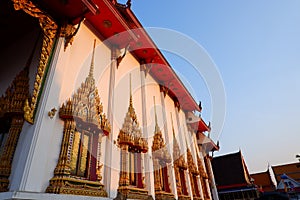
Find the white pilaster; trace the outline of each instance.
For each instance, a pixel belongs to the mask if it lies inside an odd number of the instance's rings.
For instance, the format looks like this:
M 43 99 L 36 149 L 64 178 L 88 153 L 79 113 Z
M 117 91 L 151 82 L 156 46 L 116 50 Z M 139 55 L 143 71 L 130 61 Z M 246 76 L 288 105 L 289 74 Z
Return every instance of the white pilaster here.
M 201 199 L 204 199 L 204 193 L 202 192 L 204 192 L 202 188 L 201 179 L 200 181 L 201 176 L 200 178 L 201 175 L 197 177 L 197 181 L 199 189 L 199 191 Z
M 104 176 L 103 180 L 105 188 L 110 198 L 114 198 L 116 194 L 112 194 L 111 189 L 111 174 L 113 169 L 112 168 L 112 149 L 114 133 L 113 126 L 114 120 L 113 116 L 114 108 L 113 102 L 114 104 L 114 99 L 115 79 L 115 75 L 117 67 L 117 62 L 116 57 L 117 59 L 116 52 L 116 48 L 112 46 L 111 51 L 111 56 L 110 73 L 109 84 L 108 105 L 108 109 L 107 113 L 108 119 L 111 125 L 111 131 L 110 135 L 106 138 L 106 145 L 105 143 L 106 148 L 105 155 L 104 172 Z
M 63 127 L 54 126 L 58 119 L 57 114 L 51 120 L 46 113 L 54 107 L 58 109 L 58 104 L 57 99 L 48 97 L 55 96 L 59 96 L 60 91 L 53 81 L 55 76 L 56 75 L 57 81 L 61 81 L 61 77 L 56 73 L 57 61 L 59 56 L 64 38 L 59 38 L 54 51 L 54 55 L 49 67 L 49 71 L 44 84 L 44 89 L 41 96 L 35 118 L 35 122 L 32 126 L 25 121 L 19 140 L 13 162 L 13 170 L 11 176 L 10 191 L 21 191 L 40 192 L 44 192 L 49 183 L 48 181 L 52 176 L 55 165 L 53 165 L 53 169 L 49 171 L 48 160 L 49 158 L 48 151 L 52 144 L 53 133 L 62 132 L 57 130 Z M 59 148 L 55 148 L 58 150 L 52 154 L 55 156 L 59 154 Z
M 181 122 L 179 116 L 179 109 L 175 107 L 175 111 L 177 126 L 179 133 L 179 138 L 183 147 L 182 151 L 183 149 L 184 151 L 186 161 L 187 159 L 187 153 L 186 155 L 187 149 L 188 147 L 186 146 L 188 137 L 188 135 L 186 135 L 188 131 L 185 129 L 183 128 L 186 126 L 181 125 Z M 186 179 L 187 187 L 188 192 L 191 198 L 193 199 L 192 189 L 191 186 L 191 182 L 189 174 L 189 169 L 185 171 L 185 175 Z
M 144 155 L 143 154 L 144 161 L 144 165 L 145 167 L 143 171 L 145 172 L 145 180 L 146 188 L 148 191 L 148 195 L 151 195 L 154 199 L 155 197 L 155 191 L 153 185 L 150 183 L 154 183 L 153 164 L 153 160 L 151 159 L 152 155 L 152 153 L 150 149 L 151 144 L 148 143 L 149 148 L 148 152 Z M 142 108 L 142 123 L 143 137 L 147 139 L 149 138 L 149 136 L 147 128 L 147 119 L 146 100 L 146 95 L 145 80 L 146 76 L 145 71 L 146 67 L 144 63 L 140 66 L 141 86 Z
M 179 116 L 179 112 L 177 108 L 175 106 L 175 116 L 177 124 L 178 133 L 179 137 L 179 144 L 181 148 L 182 153 L 183 152 L 186 152 L 187 148 L 185 144 L 186 144 L 185 132 L 184 127 L 181 125 Z
M 178 198 L 176 185 L 176 181 L 173 163 L 173 145 L 170 144 L 173 144 L 171 139 L 169 137 L 168 129 L 167 124 L 168 126 L 167 119 L 165 101 L 165 96 L 163 90 L 162 92 L 161 90 L 160 95 L 162 110 L 162 114 L 164 125 L 164 130 L 166 142 L 166 147 L 167 145 L 168 150 L 170 153 L 172 159 L 172 163 L 168 169 L 168 172 L 170 176 L 169 179 L 171 186 L 171 190 L 173 194 L 174 194 L 176 199 Z
M 217 190 L 215 181 L 213 172 L 211 162 L 209 157 L 208 156 L 205 160 L 206 162 L 207 170 L 206 168 L 210 181 L 211 179 L 211 185 L 209 185 L 208 180 L 207 181 L 208 188 L 210 186 L 211 190 L 211 194 L 209 190 L 209 193 L 211 197 L 212 195 L 212 199 L 215 200 L 219 200 L 218 196 L 218 192 Z

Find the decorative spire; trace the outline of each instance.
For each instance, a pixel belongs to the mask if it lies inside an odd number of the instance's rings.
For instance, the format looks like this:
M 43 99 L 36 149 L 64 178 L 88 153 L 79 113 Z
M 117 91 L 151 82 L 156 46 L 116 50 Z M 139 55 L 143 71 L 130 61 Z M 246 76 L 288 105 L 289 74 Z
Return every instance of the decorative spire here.
M 185 133 L 184 135 L 186 146 L 187 151 L 190 151 L 189 147 Z
M 152 148 L 152 152 L 153 158 L 159 159 L 161 162 L 162 163 L 170 163 L 171 161 L 171 156 L 168 151 L 165 144 L 161 131 L 158 125 L 157 115 L 156 111 L 155 96 L 153 96 L 154 103 L 155 121 L 155 130 L 153 142 Z M 156 167 L 158 167 L 157 165 Z
M 4 96 L 0 97 L 0 115 L 2 115 L 5 113 L 12 112 L 21 114 L 24 112 L 23 110 L 26 99 L 29 97 L 29 69 L 33 59 L 38 43 L 40 39 L 40 32 L 34 44 L 31 52 L 28 58 L 25 66 L 17 75 L 14 79 L 13 81 L 8 88 L 7 88 Z
M 180 156 L 180 150 L 175 134 L 174 127 L 173 123 L 172 112 L 170 113 L 171 115 L 171 122 L 172 126 L 173 140 L 173 154 L 174 160 L 178 159 Z
M 133 121 L 137 123 L 137 118 L 134 107 L 133 106 L 132 90 L 131 78 L 131 74 L 129 74 L 129 86 L 130 84 L 129 88 L 130 86 L 129 90 L 130 94 L 129 93 L 130 97 L 129 102 L 128 112 L 127 112 L 130 116 Z
M 156 107 L 155 99 L 155 96 L 153 96 L 154 103 L 154 107 L 155 119 L 155 133 L 159 131 L 159 128 L 157 120 L 158 122 L 157 118 Z
M 93 48 L 92 56 L 90 68 L 88 77 L 93 78 L 94 68 L 94 58 L 96 43 L 96 39 L 94 39 L 94 43 Z
M 130 89 L 129 87 L 130 91 L 130 98 L 129 107 L 133 107 L 132 98 L 132 89 L 131 76 L 131 72 L 129 75 L 129 81 Z
M 139 125 L 133 104 L 131 86 L 131 73 L 130 75 L 130 81 L 129 79 L 130 85 L 130 95 L 128 111 L 127 111 L 122 128 L 120 131 L 118 138 L 118 144 L 121 145 L 127 145 L 132 146 L 144 153 L 148 151 L 148 144 L 146 139 L 142 138 L 142 134 Z
M 175 165 L 184 169 L 187 169 L 187 165 L 185 161 L 184 156 L 185 155 L 181 154 L 179 145 L 176 138 L 174 128 L 173 122 L 172 113 L 171 114 L 172 131 L 173 133 L 173 157 L 174 163 Z
M 173 123 L 172 112 L 170 113 L 171 115 L 171 122 L 173 135 L 174 139 L 176 139 L 175 134 L 174 127 Z
M 94 40 L 93 50 L 92 55 L 91 63 L 88 76 L 86 77 L 85 82 L 82 83 L 75 93 L 66 103 L 62 105 L 59 112 L 61 119 L 73 117 L 75 116 L 81 118 L 83 121 L 96 125 L 97 129 L 101 129 L 105 135 L 109 134 L 111 128 L 108 120 L 103 112 L 103 106 L 101 102 L 99 97 L 98 90 L 95 84 L 95 80 L 93 76 L 94 66 L 94 56 L 95 52 L 96 40 Z

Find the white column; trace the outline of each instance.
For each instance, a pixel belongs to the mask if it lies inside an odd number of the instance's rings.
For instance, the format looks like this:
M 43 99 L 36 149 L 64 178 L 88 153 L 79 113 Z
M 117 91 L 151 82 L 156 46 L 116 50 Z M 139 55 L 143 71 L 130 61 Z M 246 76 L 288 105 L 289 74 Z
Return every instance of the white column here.
M 144 161 L 144 166 L 145 180 L 146 188 L 148 191 L 148 195 L 151 195 L 154 199 L 155 197 L 155 191 L 152 183 L 154 183 L 153 165 L 153 161 L 154 160 L 150 159 L 152 154 L 150 146 L 152 145 L 148 143 L 149 149 L 147 153 L 143 155 Z M 147 128 L 147 119 L 146 100 L 146 94 L 145 83 L 146 73 L 145 68 L 146 70 L 146 64 L 142 64 L 140 67 L 141 84 L 141 88 L 142 108 L 142 123 L 143 137 L 147 139 L 148 141 L 149 136 Z
M 117 67 L 117 62 L 116 57 L 117 59 L 116 52 L 116 48 L 112 46 L 111 50 L 111 54 L 110 75 L 109 84 L 108 105 L 108 109 L 107 113 L 108 119 L 111 125 L 111 131 L 109 135 L 106 139 L 105 163 L 104 164 L 104 177 L 103 179 L 105 188 L 107 192 L 109 197 L 113 198 L 111 192 L 111 183 L 112 157 L 112 152 L 113 138 L 114 132 L 113 127 L 114 117 L 113 119 L 114 105 L 114 97 L 115 79 L 115 75 Z
M 191 198 L 192 199 L 193 199 L 193 195 L 191 185 L 190 177 L 189 172 L 190 174 L 189 169 L 188 169 L 186 170 L 185 171 L 186 184 L 187 188 L 188 194 Z
M 218 196 L 218 192 L 217 190 L 215 181 L 213 172 L 211 162 L 209 157 L 208 157 L 204 160 L 206 160 L 207 171 L 210 181 L 211 179 L 211 184 L 210 186 L 212 195 L 211 193 L 210 196 L 214 197 L 211 199 L 215 200 L 219 200 Z M 209 187 L 209 184 L 207 183 L 208 185 Z M 208 182 L 209 181 L 205 181 L 207 182 Z
M 176 181 L 173 162 L 173 146 L 170 138 L 169 137 L 167 123 L 166 111 L 165 102 L 165 95 L 162 87 L 164 87 L 165 86 L 160 86 L 160 97 L 161 101 L 163 122 L 166 122 L 162 125 L 164 125 L 164 130 L 166 142 L 166 146 L 167 146 L 171 156 L 172 160 L 172 161 L 171 165 L 168 165 L 168 174 L 170 175 L 169 179 L 171 186 L 171 190 L 173 194 L 174 194 L 176 199 L 178 198 L 176 185 Z
M 181 140 L 181 144 L 182 144 L 185 156 L 187 162 L 187 158 L 186 154 L 187 148 L 186 144 L 188 136 L 186 136 L 187 130 L 183 129 L 183 125 L 182 127 L 181 122 L 179 116 L 179 111 L 178 107 L 175 106 L 175 112 L 177 124 L 177 126 L 179 133 L 179 140 Z M 186 170 L 186 177 L 187 189 L 189 194 L 191 198 L 193 198 L 193 194 L 192 191 L 190 178 L 189 174 L 189 170 L 190 169 Z M 181 133 L 180 131 L 181 129 Z M 191 148 L 190 150 L 192 150 Z
M 185 144 L 186 140 L 185 135 L 184 137 L 185 132 L 182 126 L 181 125 L 179 116 L 179 112 L 176 106 L 175 108 L 175 116 L 177 124 L 178 133 L 179 137 L 179 142 L 181 149 L 179 149 L 183 152 L 186 152 L 187 148 Z
M 55 49 L 53 50 L 54 54 L 50 64 L 49 69 L 42 92 L 35 118 L 35 123 L 31 125 L 25 122 L 19 139 L 12 165 L 12 171 L 10 179 L 11 180 L 10 187 L 10 191 L 21 191 L 40 192 L 44 192 L 49 182 L 53 175 L 53 171 L 55 167 L 55 163 L 48 160 L 49 156 L 48 151 L 52 146 L 57 144 L 57 149 L 53 152 L 53 156 L 59 155 L 60 146 L 59 142 L 52 144 L 53 135 L 59 133 L 61 138 L 62 132 L 61 127 L 54 125 L 59 121 L 57 112 L 53 119 L 51 119 L 47 115 L 48 111 L 55 107 L 58 111 L 59 105 L 57 98 L 50 98 L 59 96 L 60 89 L 56 83 L 56 80 L 59 84 L 63 81 L 61 75 L 60 77 L 56 70 L 57 65 L 56 65 L 62 49 L 63 38 L 59 38 Z M 54 161 L 57 158 L 53 158 Z
M 201 199 L 204 199 L 204 192 L 202 188 L 201 179 L 200 181 L 201 177 L 200 176 L 202 175 L 198 176 L 197 178 L 197 181 L 200 195 Z

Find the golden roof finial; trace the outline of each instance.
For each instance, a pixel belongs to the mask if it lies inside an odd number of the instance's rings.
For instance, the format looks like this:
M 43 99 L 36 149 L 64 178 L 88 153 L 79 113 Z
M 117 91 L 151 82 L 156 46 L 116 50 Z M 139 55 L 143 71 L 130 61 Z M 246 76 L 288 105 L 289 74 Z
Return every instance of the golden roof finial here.
M 93 77 L 94 67 L 94 58 L 96 43 L 96 39 L 94 39 L 94 42 L 93 49 L 91 62 L 89 74 L 88 76 L 91 78 Z

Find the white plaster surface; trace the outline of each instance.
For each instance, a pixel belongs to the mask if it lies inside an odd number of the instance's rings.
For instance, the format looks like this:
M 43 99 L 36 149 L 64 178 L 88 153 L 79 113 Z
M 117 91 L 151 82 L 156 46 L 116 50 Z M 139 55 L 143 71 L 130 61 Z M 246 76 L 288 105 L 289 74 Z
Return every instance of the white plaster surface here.
M 53 119 L 50 119 L 47 114 L 53 107 L 59 110 L 60 106 L 70 98 L 88 75 L 91 61 L 93 42 L 97 37 L 83 24 L 77 34 L 72 44 L 64 51 L 61 38 L 54 56 L 47 78 L 34 125 L 25 124 L 17 147 L 12 170 L 10 192 L 4 193 L 0 193 L 0 199 L 79 199 L 104 199 L 106 198 L 75 196 L 73 195 L 64 195 L 46 194 L 44 193 L 51 179 L 58 160 L 63 133 L 63 122 L 59 117 L 57 112 Z M 129 77 L 131 73 L 131 79 L 133 103 L 141 129 L 142 127 L 142 116 L 143 112 L 142 105 L 142 99 L 140 65 L 136 59 L 128 52 L 124 58 L 116 71 L 114 93 L 114 98 L 113 131 L 109 137 L 112 137 L 112 154 L 105 153 L 107 136 L 102 138 L 101 153 L 101 162 L 105 165 L 106 156 L 110 156 L 112 161 L 109 167 L 111 171 L 109 197 L 112 198 L 116 197 L 118 188 L 120 164 L 120 151 L 117 145 L 117 137 L 124 121 L 125 115 L 127 111 L 129 102 Z M 154 198 L 153 164 L 151 150 L 155 124 L 153 95 L 156 99 L 156 107 L 158 123 L 163 135 L 166 144 L 171 155 L 173 148 L 173 135 L 171 119 L 171 112 L 173 117 L 174 131 L 182 153 L 186 153 L 186 139 L 190 147 L 194 136 L 187 132 L 185 115 L 183 111 L 178 112 L 174 105 L 173 100 L 168 96 L 162 97 L 159 86 L 149 73 L 145 78 L 145 96 L 146 100 L 145 104 L 146 110 L 147 133 L 149 152 L 143 157 L 148 160 L 149 167 L 143 166 L 150 175 L 146 185 L 152 184 L 152 187 L 148 187 L 150 193 Z M 108 95 L 111 55 L 110 49 L 97 38 L 97 43 L 95 55 L 94 75 L 105 114 L 108 108 Z M 173 168 L 169 167 L 169 178 L 173 192 L 176 194 L 176 188 Z M 195 164 L 197 162 L 195 149 L 193 145 L 191 149 Z M 190 192 L 189 176 L 187 175 L 187 185 Z M 165 106 L 165 111 L 163 108 L 163 103 Z M 27 191 L 25 192 L 15 192 L 17 191 Z

